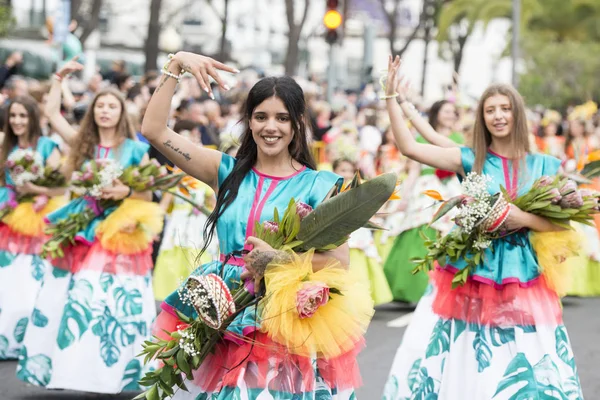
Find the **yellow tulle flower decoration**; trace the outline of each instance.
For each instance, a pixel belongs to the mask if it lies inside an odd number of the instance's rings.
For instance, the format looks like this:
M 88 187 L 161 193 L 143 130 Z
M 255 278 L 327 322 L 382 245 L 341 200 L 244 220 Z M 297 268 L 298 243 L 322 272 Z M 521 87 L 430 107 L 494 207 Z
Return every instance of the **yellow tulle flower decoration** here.
M 36 211 L 33 202 L 22 202 L 9 214 L 2 221 L 7 225 L 15 232 L 19 233 L 26 236 L 38 237 L 44 234 L 44 229 L 46 226 L 44 219 L 45 216 L 63 206 L 66 202 L 65 198 L 61 196 L 53 198 L 50 198 L 47 204 L 40 210 Z
M 598 111 L 598 107 L 596 103 L 592 101 L 589 101 L 585 103 L 578 106 L 574 107 L 573 111 L 569 114 L 568 119 L 569 121 L 576 120 L 580 120 L 587 121 L 591 119 Z
M 313 272 L 312 262 L 314 250 L 303 254 L 291 253 L 292 261 L 280 264 L 270 264 L 265 274 L 266 294 L 262 304 L 261 328 L 272 340 L 285 346 L 290 353 L 305 356 L 317 356 L 325 358 L 334 358 L 353 349 L 365 333 L 374 312 L 372 300 L 367 286 L 352 272 L 342 268 L 338 261 L 333 261 L 317 272 Z

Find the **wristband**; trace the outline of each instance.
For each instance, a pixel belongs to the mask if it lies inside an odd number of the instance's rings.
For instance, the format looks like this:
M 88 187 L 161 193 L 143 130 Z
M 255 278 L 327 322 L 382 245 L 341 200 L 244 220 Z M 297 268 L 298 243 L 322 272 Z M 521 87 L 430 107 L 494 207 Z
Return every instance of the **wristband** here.
M 133 190 L 132 187 L 129 187 L 129 191 L 126 197 L 127 198 L 128 198 L 133 194 Z
M 60 74 L 56 73 L 55 72 L 54 77 L 57 81 L 62 82 L 63 78 L 64 79 Z

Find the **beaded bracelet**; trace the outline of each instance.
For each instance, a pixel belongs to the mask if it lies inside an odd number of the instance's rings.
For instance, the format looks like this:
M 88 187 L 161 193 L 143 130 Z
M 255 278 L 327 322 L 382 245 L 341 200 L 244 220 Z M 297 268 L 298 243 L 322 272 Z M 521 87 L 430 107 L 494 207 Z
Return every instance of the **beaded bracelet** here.
M 185 71 L 182 69 L 179 75 L 177 75 L 169 71 L 168 68 L 175 54 L 171 53 L 167 55 L 168 58 L 166 62 L 163 66 L 162 71 L 163 74 L 169 77 L 176 79 L 178 83 L 179 83 Z
M 393 93 L 395 94 L 380 96 L 380 99 L 383 100 L 399 97 L 398 96 L 401 94 L 397 93 Z

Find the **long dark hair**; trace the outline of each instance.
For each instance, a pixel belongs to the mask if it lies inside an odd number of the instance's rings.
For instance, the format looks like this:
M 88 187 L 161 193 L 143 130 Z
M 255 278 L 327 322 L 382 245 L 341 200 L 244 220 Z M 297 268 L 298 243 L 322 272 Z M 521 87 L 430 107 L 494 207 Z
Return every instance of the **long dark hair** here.
M 4 131 L 4 138 L 1 146 L 0 147 L 0 166 L 4 166 L 9 154 L 18 143 L 18 139 L 14 132 L 10 123 L 10 110 L 14 104 L 20 104 L 26 109 L 28 117 L 28 132 L 26 133 L 27 141 L 35 150 L 38 141 L 42 134 L 40 122 L 40 112 L 36 101 L 32 97 L 26 96 L 22 96 L 16 98 L 10 102 L 5 112 Z M 3 171 L 0 175 L 0 183 L 4 183 L 5 175 Z
M 290 116 L 293 133 L 293 137 L 288 147 L 289 153 L 293 159 L 304 166 L 316 170 L 316 165 L 308 144 L 306 123 L 307 119 L 305 98 L 301 88 L 291 77 L 285 76 L 283 77 L 268 77 L 260 80 L 250 90 L 243 109 L 244 113 L 242 120 L 244 131 L 240 139 L 240 146 L 237 153 L 235 166 L 219 188 L 215 208 L 208 218 L 203 231 L 204 245 L 199 256 L 203 254 L 212 240 L 218 219 L 222 216 L 225 210 L 230 206 L 237 196 L 242 181 L 246 175 L 257 162 L 257 145 L 253 139 L 249 124 L 254 109 L 264 101 L 274 96 L 280 99 L 285 105 Z
M 439 121 L 438 119 L 440 110 L 445 104 L 450 103 L 448 100 L 441 100 L 432 104 L 432 105 L 429 110 L 428 115 L 429 124 L 436 130 L 438 129 Z

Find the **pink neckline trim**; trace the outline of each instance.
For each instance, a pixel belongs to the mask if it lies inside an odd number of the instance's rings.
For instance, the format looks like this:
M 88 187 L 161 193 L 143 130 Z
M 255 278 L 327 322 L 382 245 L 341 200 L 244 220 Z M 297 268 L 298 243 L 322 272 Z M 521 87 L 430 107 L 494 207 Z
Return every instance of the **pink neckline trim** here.
M 514 160 L 511 158 L 509 158 L 501 155 L 495 152 L 488 148 L 488 153 L 489 153 L 495 156 L 505 160 Z
M 295 176 L 304 171 L 308 167 L 304 166 L 301 169 L 292 174 L 288 176 L 281 177 L 269 175 L 262 173 L 259 171 L 254 167 L 252 167 L 252 169 L 258 176 L 274 180 L 284 180 L 289 179 Z

